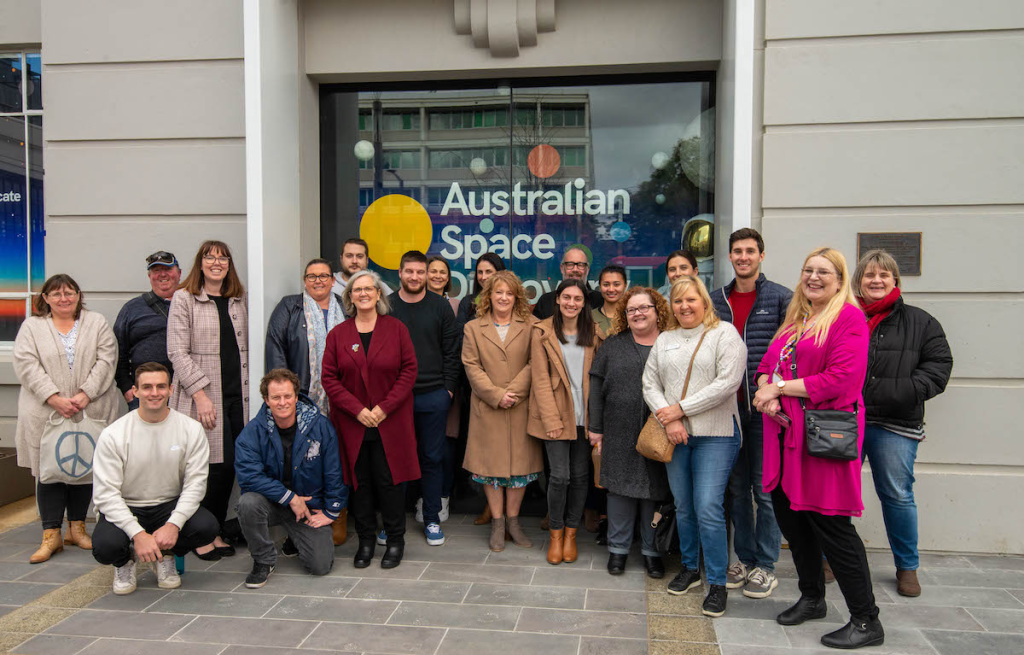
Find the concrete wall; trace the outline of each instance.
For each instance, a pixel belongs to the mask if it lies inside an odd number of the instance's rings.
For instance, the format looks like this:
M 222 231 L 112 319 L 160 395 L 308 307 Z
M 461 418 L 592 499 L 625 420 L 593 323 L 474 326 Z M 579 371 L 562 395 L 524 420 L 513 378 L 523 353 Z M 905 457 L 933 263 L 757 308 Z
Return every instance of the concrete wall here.
M 954 376 L 946 393 L 927 404 L 927 440 L 920 446 L 916 469 L 921 549 L 1024 553 L 1024 523 L 1006 513 L 1024 493 L 1024 443 L 1011 408 L 1024 402 L 1019 326 L 1024 319 L 1024 266 L 1016 252 L 1024 234 L 1024 189 L 1019 182 L 1024 163 L 1024 91 L 1019 83 L 1019 64 L 1024 58 L 1024 4 L 1010 0 L 964 3 L 955 0 L 857 3 L 842 0 L 773 0 L 766 5 L 764 35 L 762 222 L 770 274 L 780 281 L 794 286 L 805 253 L 825 243 L 843 250 L 851 264 L 856 256 L 856 232 L 898 231 L 923 232 L 923 276 L 903 279 L 907 300 L 929 311 L 943 323 L 955 356 Z M 888 546 L 869 472 L 864 471 L 865 518 L 858 523 L 869 546 Z

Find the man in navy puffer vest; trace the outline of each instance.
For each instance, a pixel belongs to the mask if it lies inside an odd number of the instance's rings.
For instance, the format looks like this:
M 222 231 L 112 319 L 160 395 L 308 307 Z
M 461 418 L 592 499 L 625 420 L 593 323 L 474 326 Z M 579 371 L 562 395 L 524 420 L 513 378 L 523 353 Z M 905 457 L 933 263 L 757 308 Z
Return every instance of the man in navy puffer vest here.
M 773 567 L 779 556 L 781 533 L 776 523 L 770 494 L 764 492 L 762 482 L 763 453 L 762 449 L 763 427 L 761 414 L 753 409 L 751 402 L 756 390 L 756 371 L 775 333 L 784 320 L 793 293 L 787 288 L 768 280 L 760 271 L 764 256 L 764 243 L 760 234 L 752 228 L 744 228 L 730 234 L 729 255 L 735 274 L 735 280 L 711 293 L 715 311 L 722 320 L 732 322 L 745 341 L 748 351 L 747 369 L 738 396 L 743 443 L 729 481 L 728 489 L 730 514 L 734 529 L 734 546 L 738 560 L 728 569 L 727 588 L 742 588 L 745 597 L 766 598 L 778 584 Z

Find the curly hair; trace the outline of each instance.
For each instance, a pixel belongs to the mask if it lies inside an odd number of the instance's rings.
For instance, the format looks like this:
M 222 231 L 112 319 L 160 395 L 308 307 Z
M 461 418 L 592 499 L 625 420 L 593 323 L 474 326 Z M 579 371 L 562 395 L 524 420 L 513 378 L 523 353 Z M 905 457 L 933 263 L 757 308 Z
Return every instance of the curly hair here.
M 629 330 L 626 312 L 626 305 L 632 297 L 643 294 L 647 295 L 655 306 L 657 314 L 657 326 L 660 331 L 665 331 L 674 325 L 675 321 L 668 303 L 662 295 L 652 288 L 635 286 L 628 289 L 616 304 L 615 313 L 612 319 L 612 327 L 608 336 Z
M 482 317 L 491 311 L 491 292 L 498 282 L 506 284 L 516 297 L 513 313 L 521 318 L 528 318 L 532 312 L 529 303 L 526 298 L 525 290 L 521 281 L 516 274 L 509 270 L 499 270 L 486 281 L 476 301 L 476 317 Z

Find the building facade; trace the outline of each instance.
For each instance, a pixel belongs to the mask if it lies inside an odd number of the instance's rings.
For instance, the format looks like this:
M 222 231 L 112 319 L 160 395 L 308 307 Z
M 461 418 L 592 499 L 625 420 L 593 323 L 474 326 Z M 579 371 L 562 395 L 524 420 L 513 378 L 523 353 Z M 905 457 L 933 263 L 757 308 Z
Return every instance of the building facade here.
M 570 241 L 588 246 L 598 266 L 613 260 L 628 264 L 633 281 L 658 284 L 657 257 L 685 242 L 690 222 L 715 238 L 701 269 L 719 285 L 730 279 L 726 236 L 749 225 L 765 234 L 767 275 L 792 288 L 805 253 L 827 243 L 856 260 L 859 234 L 920 234 L 920 275 L 903 278 L 907 300 L 934 313 L 946 329 L 957 362 L 946 394 L 928 404 L 927 439 L 919 450 L 916 485 L 922 549 L 1023 553 L 1024 523 L 1011 517 L 1024 488 L 1024 447 L 1010 409 L 1024 401 L 1024 351 L 1015 342 L 1024 314 L 1024 273 L 1017 251 L 1024 228 L 1024 91 L 1019 71 L 1024 58 L 1024 4 L 1013 0 L 854 3 L 843 0 L 553 0 L 396 0 L 382 4 L 343 0 L 199 0 L 74 3 L 67 0 L 0 0 L 0 250 L 0 341 L 12 340 L 31 290 L 48 274 L 67 271 L 83 285 L 89 306 L 113 319 L 122 303 L 147 288 L 143 257 L 162 248 L 189 262 L 201 239 L 228 241 L 250 294 L 251 343 L 261 344 L 268 316 L 280 296 L 298 291 L 302 263 L 321 254 L 335 259 L 340 242 L 376 224 L 374 265 L 388 276 L 386 244 L 422 244 L 465 277 L 479 248 L 502 250 L 538 292 L 558 276 L 550 267 Z M 0 444 L 12 446 L 17 390 L 9 354 L 0 343 Z M 858 524 L 869 546 L 886 546 L 880 511 L 865 469 L 865 516 Z M 541 194 L 515 210 L 515 189 Z M 253 349 L 252 371 L 261 372 L 260 348 Z

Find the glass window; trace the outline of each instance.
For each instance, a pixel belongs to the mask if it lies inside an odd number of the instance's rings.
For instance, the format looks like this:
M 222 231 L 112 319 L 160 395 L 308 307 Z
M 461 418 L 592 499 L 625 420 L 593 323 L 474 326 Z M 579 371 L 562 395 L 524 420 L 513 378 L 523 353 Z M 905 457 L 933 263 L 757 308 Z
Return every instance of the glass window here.
M 20 54 L 10 54 L 4 55 L 0 54 L 0 113 L 19 112 L 23 111 L 22 84 L 22 66 Z
M 42 70 L 41 57 L 37 52 L 36 54 L 26 54 L 25 58 L 26 62 L 25 75 L 26 73 L 26 94 L 29 110 L 42 110 L 42 79 L 41 72 Z

